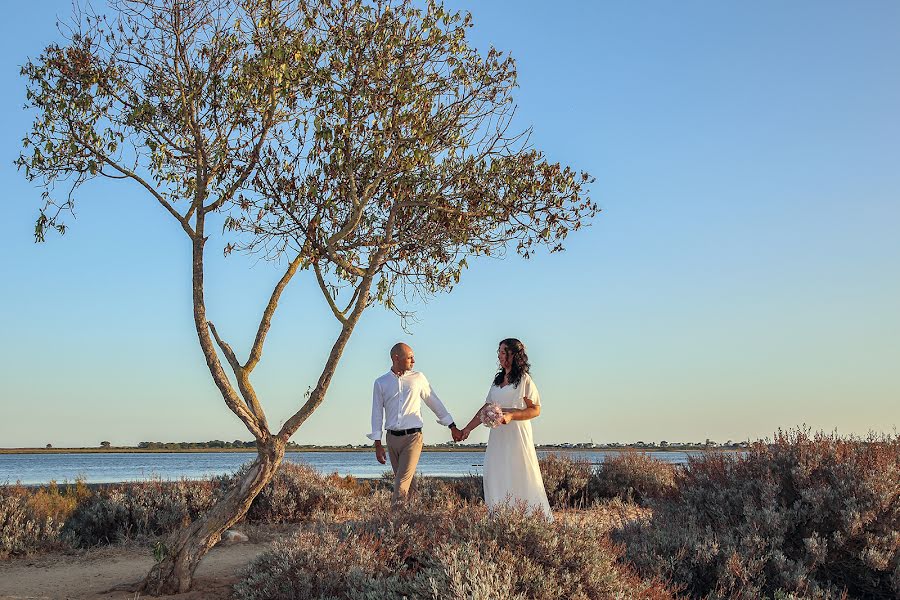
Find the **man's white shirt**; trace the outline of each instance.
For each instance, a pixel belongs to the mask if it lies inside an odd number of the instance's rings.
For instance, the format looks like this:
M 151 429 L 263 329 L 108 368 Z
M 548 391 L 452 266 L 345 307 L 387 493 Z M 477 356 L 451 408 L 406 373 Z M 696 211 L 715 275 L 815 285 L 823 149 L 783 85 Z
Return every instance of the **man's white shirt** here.
M 372 431 L 366 436 L 372 440 L 381 440 L 383 428 L 389 430 L 402 430 L 422 427 L 421 405 L 423 401 L 438 417 L 438 423 L 448 427 L 454 420 L 431 386 L 424 374 L 416 371 L 408 371 L 399 376 L 392 371 L 389 371 L 374 381 L 372 407 Z

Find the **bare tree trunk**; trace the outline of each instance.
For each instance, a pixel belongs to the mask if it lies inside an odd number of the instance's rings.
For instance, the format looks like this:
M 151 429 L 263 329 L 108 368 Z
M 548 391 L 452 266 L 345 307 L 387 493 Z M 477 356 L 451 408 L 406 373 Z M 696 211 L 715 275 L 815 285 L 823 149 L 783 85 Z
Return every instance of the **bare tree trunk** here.
M 193 239 L 193 258 L 192 273 L 194 318 L 199 340 L 211 374 L 226 403 L 257 438 L 258 457 L 247 472 L 208 513 L 198 520 L 171 535 L 167 543 L 164 558 L 156 564 L 140 585 L 140 590 L 153 595 L 183 593 L 190 590 L 195 570 L 204 556 L 220 539 L 223 533 L 246 514 L 253 500 L 273 477 L 284 456 L 287 441 L 323 400 L 346 345 L 362 313 L 368 304 L 369 291 L 376 269 L 371 266 L 359 285 L 353 311 L 345 320 L 315 388 L 305 404 L 285 424 L 276 436 L 268 431 L 254 392 L 247 386 L 248 364 L 250 369 L 258 362 L 262 343 L 258 336 L 264 336 L 270 314 L 263 321 L 250 358 L 245 366 L 239 365 L 228 344 L 222 344 L 213 327 L 213 333 L 228 356 L 239 380 L 245 377 L 241 392 L 245 398 L 239 396 L 225 375 L 210 336 L 210 325 L 206 319 L 203 280 L 204 215 L 201 210 L 196 217 L 196 233 Z M 274 293 L 266 312 L 271 312 L 280 292 L 297 267 L 293 265 Z M 376 255 L 376 266 L 380 265 L 384 254 L 383 250 Z
M 200 519 L 174 533 L 166 542 L 165 557 L 153 567 L 140 586 L 141 591 L 154 595 L 182 593 L 189 591 L 196 568 L 203 557 L 220 539 L 221 535 L 245 515 L 254 499 L 274 475 L 284 456 L 285 444 L 280 438 L 271 438 L 265 446 L 259 445 L 257 458 L 243 477 L 235 481 L 232 487 L 220 501 Z
M 192 241 L 193 258 L 192 277 L 194 318 L 199 340 L 211 374 L 226 403 L 256 437 L 258 455 L 244 476 L 234 482 L 231 489 L 201 518 L 173 533 L 166 542 L 163 557 L 151 570 L 140 585 L 140 591 L 155 595 L 189 592 L 196 568 L 205 555 L 220 539 L 222 534 L 246 514 L 253 500 L 273 477 L 284 456 L 287 438 L 279 436 L 272 436 L 261 422 L 261 417 L 254 414 L 228 381 L 217 356 L 211 339 L 205 311 L 203 266 L 204 228 L 204 213 L 199 209 L 196 219 L 196 232 Z

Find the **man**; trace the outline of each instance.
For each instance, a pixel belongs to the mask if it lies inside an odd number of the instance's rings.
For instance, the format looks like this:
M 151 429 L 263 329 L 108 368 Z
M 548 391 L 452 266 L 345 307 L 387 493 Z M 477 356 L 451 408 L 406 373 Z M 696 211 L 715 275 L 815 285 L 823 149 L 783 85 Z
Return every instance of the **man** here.
M 392 347 L 390 354 L 392 365 L 390 370 L 375 381 L 373 391 L 372 418 L 372 431 L 367 437 L 374 440 L 376 457 L 380 463 L 385 464 L 385 448 L 382 444 L 382 425 L 387 431 L 386 442 L 394 477 L 392 505 L 396 506 L 407 499 L 410 486 L 423 447 L 421 405 L 423 401 L 436 415 L 440 424 L 450 428 L 454 441 L 462 440 L 462 433 L 456 426 L 452 417 L 432 388 L 424 374 L 411 370 L 415 362 L 413 350 L 405 343 L 397 343 Z

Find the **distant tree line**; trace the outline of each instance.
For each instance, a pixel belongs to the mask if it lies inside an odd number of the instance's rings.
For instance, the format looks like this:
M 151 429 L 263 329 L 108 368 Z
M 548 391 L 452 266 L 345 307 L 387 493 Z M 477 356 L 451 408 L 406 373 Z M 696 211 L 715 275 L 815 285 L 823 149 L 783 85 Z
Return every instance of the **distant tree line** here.
M 256 449 L 256 441 L 248 441 L 236 440 L 232 441 L 212 440 L 205 442 L 167 442 L 145 441 L 140 442 L 137 447 L 141 449 L 175 450 L 182 449 L 200 449 L 204 448 L 215 449 L 227 449 L 232 448 L 245 449 Z M 293 442 L 288 442 L 287 447 L 299 447 Z
M 145 449 L 163 449 L 167 450 L 178 449 L 219 448 L 256 448 L 256 441 L 251 441 L 247 442 L 239 440 L 230 441 L 212 440 L 207 442 L 167 442 L 143 441 L 138 444 L 138 448 Z

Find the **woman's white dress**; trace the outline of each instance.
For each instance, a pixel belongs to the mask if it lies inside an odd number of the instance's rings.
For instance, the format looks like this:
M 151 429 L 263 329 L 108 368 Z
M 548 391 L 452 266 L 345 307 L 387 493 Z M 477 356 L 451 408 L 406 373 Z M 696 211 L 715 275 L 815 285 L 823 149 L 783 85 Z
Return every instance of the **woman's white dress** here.
M 508 503 L 526 503 L 531 511 L 541 511 L 552 517 L 541 475 L 533 439 L 531 420 L 514 421 L 491 429 L 486 451 L 483 476 L 485 499 L 488 508 Z M 537 388 L 529 375 L 525 374 L 518 386 L 510 385 L 501 387 L 492 384 L 485 402 L 495 404 L 502 408 L 526 408 L 523 398 L 528 397 L 535 405 L 540 405 L 540 398 Z

